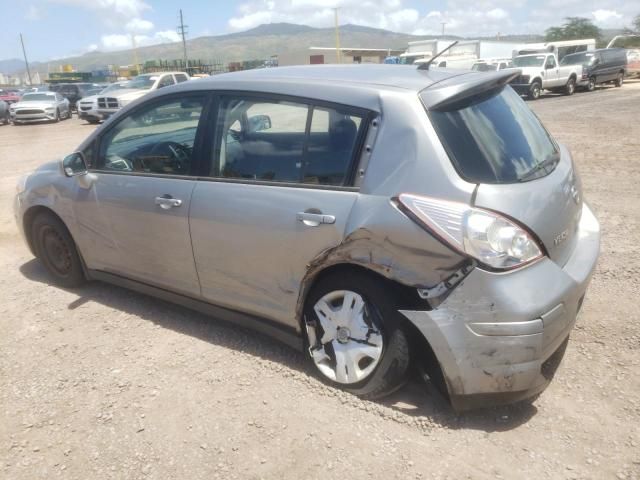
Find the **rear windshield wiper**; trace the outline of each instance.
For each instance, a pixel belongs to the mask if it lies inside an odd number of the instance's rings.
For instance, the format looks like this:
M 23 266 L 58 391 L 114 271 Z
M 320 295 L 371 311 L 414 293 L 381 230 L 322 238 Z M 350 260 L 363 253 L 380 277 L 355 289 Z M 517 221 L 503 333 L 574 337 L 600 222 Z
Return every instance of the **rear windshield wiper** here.
M 524 182 L 527 181 L 533 177 L 542 170 L 546 170 L 546 173 L 550 173 L 559 161 L 560 157 L 557 153 L 549 156 L 543 161 L 537 164 L 531 169 L 517 180 L 520 182 Z M 547 167 L 551 167 L 551 169 L 547 171 Z

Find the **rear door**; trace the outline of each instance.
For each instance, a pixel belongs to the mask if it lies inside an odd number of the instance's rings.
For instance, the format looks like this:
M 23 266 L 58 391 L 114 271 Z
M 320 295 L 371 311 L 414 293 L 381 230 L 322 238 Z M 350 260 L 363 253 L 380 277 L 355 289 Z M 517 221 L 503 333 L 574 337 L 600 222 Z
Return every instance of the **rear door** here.
M 99 138 L 89 176 L 79 179 L 76 214 L 80 228 L 79 240 L 89 268 L 105 271 L 192 296 L 199 296 L 200 289 L 192 253 L 188 217 L 192 193 L 196 183 L 193 173 L 197 161 L 199 132 L 198 127 L 207 98 L 200 94 L 183 94 L 162 97 L 153 102 L 147 102 L 109 126 Z
M 204 298 L 214 303 L 296 326 L 296 306 L 301 282 L 313 260 L 323 252 L 341 242 L 349 214 L 358 194 L 352 185 L 353 169 L 367 113 L 336 106 L 319 106 L 306 101 L 286 101 L 266 96 L 240 94 L 221 97 L 216 121 L 211 169 L 207 180 L 199 180 L 192 197 L 190 221 L 194 255 Z

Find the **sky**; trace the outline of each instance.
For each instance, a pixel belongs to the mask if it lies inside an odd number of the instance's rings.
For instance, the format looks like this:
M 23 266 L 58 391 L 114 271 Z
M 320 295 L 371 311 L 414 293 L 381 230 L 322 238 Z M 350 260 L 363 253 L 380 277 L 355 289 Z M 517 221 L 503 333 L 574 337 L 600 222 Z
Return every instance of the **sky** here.
M 640 13 L 640 0 L 338 0 L 185 0 L 180 3 L 168 0 L 0 0 L 0 10 L 5 20 L 0 35 L 0 59 L 21 58 L 19 33 L 23 34 L 30 61 L 47 61 L 97 50 L 104 51 L 130 48 L 133 34 L 138 45 L 147 45 L 181 40 L 175 28 L 179 24 L 178 8 L 182 8 L 189 38 L 242 31 L 264 23 L 285 22 L 321 27 L 334 26 L 333 7 L 339 7 L 340 24 L 350 23 L 421 35 L 439 34 L 445 21 L 445 33 L 463 36 L 529 33 L 543 33 L 549 26 L 560 25 L 565 16 L 580 16 L 588 18 L 602 28 L 617 28 L 630 25 L 633 17 Z

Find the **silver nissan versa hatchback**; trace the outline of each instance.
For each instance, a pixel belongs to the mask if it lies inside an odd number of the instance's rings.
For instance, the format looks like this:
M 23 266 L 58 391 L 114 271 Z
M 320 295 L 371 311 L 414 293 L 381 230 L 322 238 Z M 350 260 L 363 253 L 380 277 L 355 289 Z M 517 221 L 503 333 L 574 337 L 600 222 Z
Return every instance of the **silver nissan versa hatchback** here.
M 478 72 L 382 65 L 336 65 L 266 69 L 227 74 L 161 89 L 121 109 L 62 161 L 46 164 L 19 181 L 14 214 L 30 248 L 61 287 L 76 287 L 88 279 L 107 281 L 165 299 L 243 326 L 251 326 L 303 350 L 322 379 L 358 395 L 376 399 L 400 387 L 411 365 L 421 365 L 458 410 L 530 399 L 545 389 L 562 357 L 599 254 L 599 224 L 583 199 L 580 180 L 568 149 L 556 142 L 508 84 L 514 72 Z

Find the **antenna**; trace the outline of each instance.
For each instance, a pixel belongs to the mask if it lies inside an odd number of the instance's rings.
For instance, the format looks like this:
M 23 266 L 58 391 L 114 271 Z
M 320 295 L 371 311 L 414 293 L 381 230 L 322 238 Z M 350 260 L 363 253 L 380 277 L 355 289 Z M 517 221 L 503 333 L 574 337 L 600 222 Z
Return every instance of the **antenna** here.
M 447 47 L 439 52 L 430 59 L 425 63 L 418 66 L 419 71 L 420 70 L 429 70 L 429 68 L 433 61 L 447 51 L 453 47 L 458 44 L 458 41 L 456 40 Z
M 183 56 L 185 67 L 185 69 L 188 73 L 188 67 L 189 69 L 188 62 L 186 42 L 186 35 L 188 32 L 188 25 L 184 25 L 182 9 L 179 9 L 180 24 L 177 28 L 177 32 L 181 35 L 182 39 L 183 47 Z

